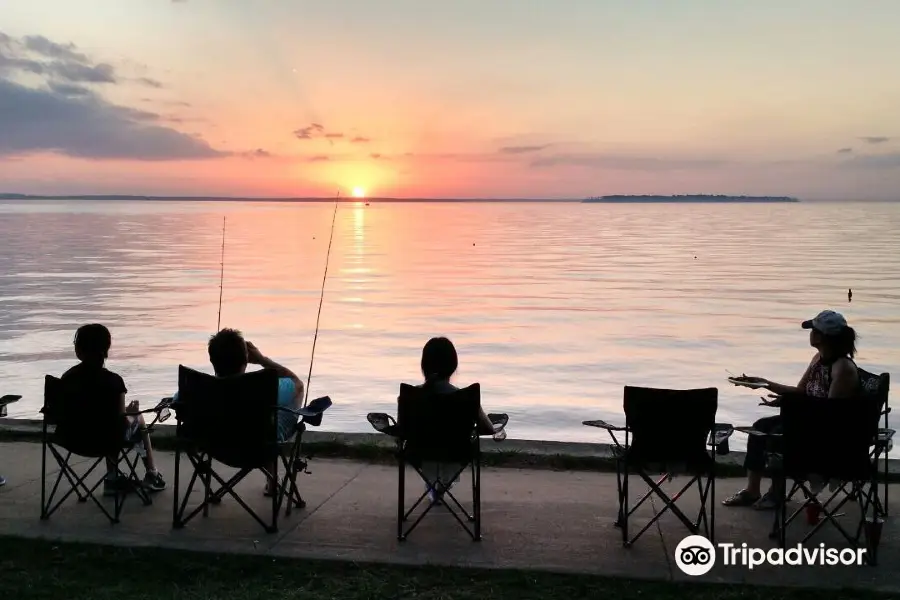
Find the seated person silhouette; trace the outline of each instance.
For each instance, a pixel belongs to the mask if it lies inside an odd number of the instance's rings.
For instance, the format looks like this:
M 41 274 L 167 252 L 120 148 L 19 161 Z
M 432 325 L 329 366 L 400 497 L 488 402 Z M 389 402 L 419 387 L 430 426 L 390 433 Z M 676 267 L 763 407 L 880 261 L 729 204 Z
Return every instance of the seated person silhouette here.
M 458 368 L 458 357 L 455 347 L 447 337 L 436 337 L 429 340 L 423 348 L 421 360 L 421 369 L 425 382 L 418 387 L 429 389 L 440 394 L 452 393 L 459 389 L 449 381 Z M 443 479 L 454 475 L 459 468 L 455 465 L 444 465 L 440 463 L 425 462 L 422 470 L 430 484 L 428 488 L 432 501 L 436 500 L 435 485 L 439 483 L 449 489 L 452 484 L 457 482 L 458 478 L 451 482 Z M 482 408 L 479 413 L 476 427 L 478 435 L 489 435 L 494 433 L 494 425 Z
M 121 376 L 104 368 L 111 346 L 111 334 L 103 324 L 89 324 L 81 327 L 76 332 L 74 343 L 75 353 L 80 362 L 66 371 L 59 379 L 66 384 L 89 393 L 93 390 L 118 394 L 121 400 L 121 411 L 127 420 L 126 440 L 137 442 L 136 448 L 142 459 L 146 472 L 143 481 L 144 488 L 152 492 L 163 491 L 167 486 L 161 474 L 156 468 L 150 438 L 143 415 L 136 414 L 140 409 L 138 401 L 133 401 L 126 405 L 125 400 L 127 389 Z M 113 495 L 123 485 L 124 475 L 119 472 L 116 457 L 110 457 L 106 459 L 107 467 L 107 474 L 104 480 L 104 495 Z
M 217 377 L 230 377 L 245 373 L 248 365 L 253 364 L 276 371 L 279 377 L 278 396 L 277 401 L 278 405 L 293 409 L 302 409 L 304 385 L 297 375 L 287 368 L 263 355 L 255 345 L 245 340 L 242 333 L 235 329 L 225 328 L 210 338 L 208 345 L 209 358 Z M 290 440 L 294 435 L 298 418 L 296 414 L 286 411 L 277 411 L 277 441 L 284 442 Z M 271 482 L 267 482 L 264 494 L 269 497 L 273 493 Z M 276 464 L 272 464 L 270 472 L 274 472 Z M 177 401 L 177 391 L 172 400 Z

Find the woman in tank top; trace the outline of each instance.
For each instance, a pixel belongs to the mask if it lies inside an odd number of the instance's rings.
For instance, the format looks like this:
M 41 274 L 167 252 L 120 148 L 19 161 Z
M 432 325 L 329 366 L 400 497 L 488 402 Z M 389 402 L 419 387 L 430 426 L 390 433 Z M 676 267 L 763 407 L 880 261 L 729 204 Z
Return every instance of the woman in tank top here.
M 814 318 L 803 322 L 801 328 L 810 330 L 809 343 L 817 351 L 797 385 L 793 386 L 772 382 L 762 378 L 753 378 L 765 384 L 765 388 L 778 395 L 801 394 L 818 398 L 833 398 L 852 397 L 861 390 L 860 376 L 853 358 L 856 353 L 856 333 L 841 314 L 826 309 Z M 751 435 L 748 440 L 746 456 L 744 465 L 749 474 L 746 487 L 722 502 L 727 506 L 753 506 L 758 509 L 771 509 L 778 505 L 784 495 L 784 490 L 776 489 L 774 482 L 766 494 L 760 495 L 762 475 L 765 465 L 766 440 L 762 437 Z M 757 420 L 753 426 L 757 430 L 768 433 L 775 433 L 781 430 L 781 415 L 776 415 Z

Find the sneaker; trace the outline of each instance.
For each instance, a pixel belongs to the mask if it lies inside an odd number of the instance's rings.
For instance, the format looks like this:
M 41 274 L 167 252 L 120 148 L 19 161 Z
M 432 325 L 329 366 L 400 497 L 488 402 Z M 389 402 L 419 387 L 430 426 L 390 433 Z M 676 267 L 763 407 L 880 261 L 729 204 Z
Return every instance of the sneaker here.
M 148 472 L 145 476 L 142 484 L 144 488 L 151 492 L 158 492 L 164 490 L 166 487 L 166 483 L 159 471 L 152 473 Z

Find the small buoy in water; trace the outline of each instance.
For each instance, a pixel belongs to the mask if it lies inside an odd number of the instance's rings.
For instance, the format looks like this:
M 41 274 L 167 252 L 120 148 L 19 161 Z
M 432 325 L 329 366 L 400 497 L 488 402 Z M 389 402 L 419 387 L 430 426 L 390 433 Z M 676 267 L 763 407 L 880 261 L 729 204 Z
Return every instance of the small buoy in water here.
M 471 244 L 474 246 L 475 246 L 475 243 Z
M 852 289 L 848 289 L 848 302 L 852 302 Z
M 694 257 L 695 261 L 697 258 L 696 254 Z

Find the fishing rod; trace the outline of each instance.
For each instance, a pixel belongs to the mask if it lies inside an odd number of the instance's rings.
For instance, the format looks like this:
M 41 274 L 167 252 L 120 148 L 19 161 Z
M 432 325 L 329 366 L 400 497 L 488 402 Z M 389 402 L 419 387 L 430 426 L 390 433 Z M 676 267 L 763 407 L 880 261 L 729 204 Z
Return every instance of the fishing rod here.
M 222 242 L 221 251 L 220 274 L 220 290 L 218 310 L 218 315 L 216 332 L 221 331 L 221 323 L 222 305 L 223 293 L 224 269 L 225 234 L 226 217 L 223 216 Z
M 312 372 L 317 339 L 324 296 L 324 291 L 326 282 L 332 244 L 337 209 L 340 196 L 339 190 L 335 198 L 331 228 L 328 246 L 326 256 L 326 260 L 322 283 L 313 343 L 312 348 L 310 365 L 307 380 L 303 407 L 306 407 L 308 400 L 311 376 Z

